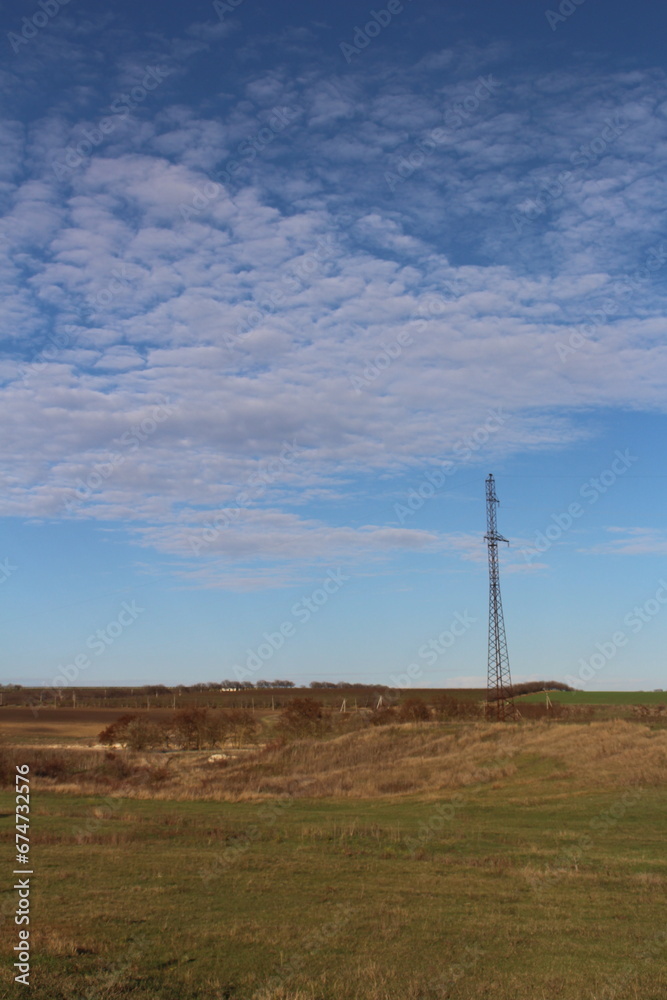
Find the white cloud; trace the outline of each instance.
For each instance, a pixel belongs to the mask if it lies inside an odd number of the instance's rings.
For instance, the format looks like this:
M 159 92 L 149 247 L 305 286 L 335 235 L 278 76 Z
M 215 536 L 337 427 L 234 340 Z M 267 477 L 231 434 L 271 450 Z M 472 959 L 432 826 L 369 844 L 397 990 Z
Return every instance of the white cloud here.
M 276 454 L 284 440 L 296 438 L 304 454 L 211 550 L 221 562 L 254 559 L 293 561 L 443 546 L 469 559 L 486 557 L 467 540 L 381 526 L 352 529 L 296 518 L 286 508 L 329 493 L 353 497 L 357 473 L 407 475 L 449 457 L 454 444 L 479 429 L 490 407 L 503 407 L 510 417 L 478 457 L 563 445 L 581 437 L 574 415 L 582 408 L 663 409 L 667 353 L 661 341 L 665 294 L 657 281 L 628 296 L 564 364 L 556 348 L 613 289 L 615 277 L 641 265 L 648 246 L 659 237 L 667 148 L 664 76 L 655 74 L 551 73 L 529 83 L 507 63 L 499 93 L 448 136 L 448 141 L 391 195 L 383 175 L 472 86 L 487 60 L 504 58 L 502 50 L 442 53 L 397 76 L 377 67 L 340 78 L 325 66 L 291 78 L 275 70 L 240 76 L 237 91 L 213 107 L 176 104 L 169 83 L 152 110 L 147 103 L 61 183 L 50 166 L 82 122 L 99 120 L 107 97 L 157 53 L 185 61 L 225 33 L 214 24 L 193 26 L 184 41 L 161 41 L 115 66 L 116 75 L 22 127 L 6 122 L 8 165 L 1 192 L 9 204 L 1 273 L 17 377 L 5 386 L 0 413 L 9 441 L 3 456 L 10 484 L 0 503 L 2 513 L 58 517 L 75 484 L 118 448 L 117 440 L 148 413 L 157 399 L 169 399 L 174 411 L 71 516 L 137 522 L 141 543 L 174 556 L 183 554 L 192 525 L 232 499 L 262 462 Z M 304 113 L 244 160 L 238 143 L 258 134 L 271 108 L 285 104 Z M 510 217 L 565 168 L 573 177 L 518 234 Z M 571 153 L 594 142 L 610 115 L 628 122 L 627 128 L 584 167 L 571 164 Z M 405 334 L 411 342 L 359 392 L 353 382 Z M 215 187 L 209 175 L 233 155 L 241 161 L 234 180 Z M 45 347 L 66 333 L 67 346 L 44 357 Z M 31 176 L 22 178 L 16 166 L 27 149 Z M 38 360 L 39 371 L 19 372 L 19 363 Z M 541 92 L 540 116 L 530 113 L 535 92 Z M 440 308 L 424 315 L 423 303 L 436 297 Z M 316 248 L 324 237 L 333 249 L 323 256 Z M 95 81 L 88 55 L 77 56 Z
M 588 548 L 580 550 L 586 554 L 604 555 L 643 556 L 649 555 L 664 556 L 667 552 L 667 533 L 661 529 L 641 527 L 609 527 L 607 531 L 621 536 Z

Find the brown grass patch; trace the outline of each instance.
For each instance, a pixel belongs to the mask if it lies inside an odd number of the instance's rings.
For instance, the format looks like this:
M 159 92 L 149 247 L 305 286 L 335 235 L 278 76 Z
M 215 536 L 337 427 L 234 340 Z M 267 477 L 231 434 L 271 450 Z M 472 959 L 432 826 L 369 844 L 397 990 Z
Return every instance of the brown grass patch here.
M 434 796 L 463 787 L 488 784 L 495 788 L 510 780 L 520 787 L 523 780 L 528 790 L 536 776 L 583 790 L 656 784 L 667 779 L 667 731 L 632 722 L 617 720 L 584 724 L 523 723 L 519 725 L 501 725 L 483 722 L 451 724 L 397 725 L 366 729 L 327 740 L 310 739 L 282 745 L 277 743 L 215 763 L 208 763 L 209 753 L 140 754 L 121 751 L 110 754 L 88 751 L 23 751 L 20 756 L 30 763 L 36 786 L 71 793 L 107 793 L 138 798 L 248 800 L 282 796 L 366 798 L 409 795 Z

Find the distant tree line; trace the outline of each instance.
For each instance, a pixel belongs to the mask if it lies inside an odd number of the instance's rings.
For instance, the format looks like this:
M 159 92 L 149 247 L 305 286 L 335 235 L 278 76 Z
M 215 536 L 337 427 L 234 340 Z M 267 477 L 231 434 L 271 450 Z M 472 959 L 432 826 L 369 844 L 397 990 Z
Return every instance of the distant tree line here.
M 211 685 L 214 687 L 222 687 L 223 689 L 234 690 L 288 689 L 296 687 L 293 681 L 286 680 L 275 680 L 271 681 L 265 680 L 259 680 L 255 683 L 248 681 L 241 682 L 225 679 L 218 685 Z
M 384 692 L 388 690 L 386 684 L 338 681 L 312 681 L 308 684 L 298 685 L 294 681 L 282 679 L 270 680 L 260 679 L 255 682 L 224 679 L 216 682 L 200 682 L 190 685 L 181 684 L 169 686 L 161 684 L 131 686 L 125 685 L 74 686 L 63 689 L 68 693 L 74 691 L 99 696 L 111 696 L 115 698 L 171 696 L 181 694 L 203 694 L 224 690 L 239 691 L 304 688 L 308 686 L 311 690 L 370 691 Z M 513 689 L 514 694 L 553 689 L 572 690 L 568 685 L 553 681 L 516 684 Z M 0 684 L 0 692 L 41 691 L 46 695 L 55 689 L 17 684 Z
M 383 691 L 387 690 L 386 685 L 378 684 L 369 684 L 346 682 L 341 681 L 337 682 L 319 681 L 313 681 L 308 685 L 312 689 L 332 690 L 331 689 L 343 690 L 358 689 Z
M 551 690 L 574 691 L 575 689 L 565 683 L 554 681 L 536 681 L 515 684 L 510 687 L 508 693 L 512 696 L 516 696 L 538 692 L 547 692 Z M 493 694 L 491 694 L 489 700 L 495 700 Z

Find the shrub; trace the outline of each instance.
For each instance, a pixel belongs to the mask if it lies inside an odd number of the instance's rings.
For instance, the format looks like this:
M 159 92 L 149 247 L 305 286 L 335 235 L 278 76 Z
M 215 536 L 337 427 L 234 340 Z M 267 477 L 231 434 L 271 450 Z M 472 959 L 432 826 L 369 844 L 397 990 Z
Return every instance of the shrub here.
M 199 750 L 212 745 L 211 721 L 207 709 L 197 708 L 181 709 L 175 713 L 168 726 L 170 735 L 178 746 L 184 749 L 193 750 Z
M 443 718 L 474 718 L 483 715 L 483 709 L 476 701 L 458 699 L 452 696 L 442 694 L 436 698 L 434 705 L 435 711 L 437 716 Z
M 0 745 L 0 786 L 14 786 L 16 770 L 13 756 L 7 748 Z
M 51 752 L 45 752 L 37 751 L 31 764 L 31 774 L 40 777 L 45 777 L 55 779 L 61 779 L 67 777 L 76 770 L 76 762 L 72 757 L 68 758 L 62 754 Z
M 165 727 L 152 722 L 146 718 L 139 717 L 129 722 L 125 729 L 124 740 L 127 747 L 132 750 L 139 751 L 153 749 L 164 746 L 167 738 Z
M 397 713 L 395 707 L 382 706 L 377 708 L 369 714 L 368 721 L 371 725 L 376 726 L 384 725 L 394 723 L 397 721 Z
M 665 712 L 665 705 L 660 704 L 652 706 L 642 704 L 633 706 L 632 707 L 633 714 L 641 719 L 647 720 L 652 717 L 660 718 Z
M 316 736 L 322 735 L 326 730 L 328 721 L 324 715 L 322 703 L 310 697 L 292 699 L 281 712 L 278 723 L 277 728 L 293 737 Z
M 101 731 L 98 737 L 98 741 L 103 744 L 108 745 L 125 742 L 125 736 L 128 725 L 139 717 L 135 714 L 126 714 L 121 716 L 114 722 Z
M 236 708 L 223 713 L 226 729 L 235 739 L 239 746 L 243 743 L 253 742 L 256 738 L 258 727 L 258 723 L 256 717 L 250 709 Z
M 134 774 L 135 768 L 125 755 L 109 751 L 104 754 L 103 760 L 99 763 L 95 770 L 95 777 L 107 784 L 114 784 L 119 781 L 125 780 Z
M 172 773 L 167 765 L 159 765 L 159 766 L 146 769 L 141 775 L 143 782 L 150 788 L 157 788 L 163 785 L 171 779 Z
M 106 745 L 121 744 L 135 751 L 154 749 L 165 745 L 167 736 L 164 726 L 153 722 L 146 715 L 128 714 L 122 716 L 100 733 L 98 737 L 99 742 Z
M 418 698 L 410 698 L 402 702 L 398 710 L 398 718 L 400 722 L 416 722 L 429 721 L 431 718 L 431 713 L 427 704 Z

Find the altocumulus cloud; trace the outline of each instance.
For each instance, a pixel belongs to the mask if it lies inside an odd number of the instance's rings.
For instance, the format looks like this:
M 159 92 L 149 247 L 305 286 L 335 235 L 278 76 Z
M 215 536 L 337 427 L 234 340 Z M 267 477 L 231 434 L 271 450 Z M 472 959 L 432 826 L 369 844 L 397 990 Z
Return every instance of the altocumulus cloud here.
M 225 24 L 196 25 L 180 39 L 163 39 L 149 51 L 127 38 L 119 61 L 101 19 L 66 37 L 57 35 L 62 13 L 22 51 L 16 72 L 36 59 L 63 68 L 65 57 L 91 80 L 85 96 L 66 84 L 58 102 L 31 113 L 26 96 L 23 123 L 3 121 L 5 230 L 1 268 L 7 320 L 0 417 L 6 432 L 7 487 L 0 498 L 0 512 L 25 517 L 59 517 L 75 483 L 112 453 L 114 441 L 147 416 L 157 400 L 168 399 L 174 411 L 71 516 L 129 524 L 137 543 L 173 556 L 177 573 L 204 586 L 226 583 L 230 561 L 243 564 L 249 585 L 274 584 L 288 563 L 321 561 L 357 551 L 373 558 L 407 548 L 430 550 L 449 543 L 439 533 L 380 524 L 352 529 L 292 509 L 325 497 L 355 498 L 368 472 L 409 484 L 451 456 L 454 443 L 475 432 L 491 406 L 503 408 L 509 418 L 490 446 L 505 454 L 578 440 L 572 415 L 581 407 L 664 407 L 665 360 L 661 320 L 666 301 L 658 283 L 643 288 L 640 315 L 630 294 L 577 354 L 576 377 L 554 362 L 555 348 L 659 240 L 660 212 L 667 195 L 667 85 L 662 73 L 570 69 L 529 80 L 498 47 L 445 51 L 396 72 L 376 41 L 373 59 L 313 61 L 305 38 L 290 38 L 298 74 L 273 66 L 252 75 L 235 56 Z M 481 76 L 494 72 L 503 83 L 496 97 L 445 135 L 412 182 L 393 193 L 377 181 L 439 123 Z M 302 453 L 218 539 L 200 563 L 188 558 L 187 535 L 231 503 L 249 477 L 279 453 L 284 440 L 296 440 Z M 141 81 L 149 64 L 170 67 L 160 85 L 71 170 L 55 177 L 53 159 L 97 125 L 113 97 Z M 601 158 L 579 168 L 547 210 L 516 233 L 510 218 L 570 162 L 572 152 L 593 141 L 611 114 L 628 124 Z M 298 119 L 234 171 L 195 215 L 180 211 L 269 120 L 276 107 L 299 108 Z M 231 98 L 214 106 L 208 94 L 183 102 L 179 86 L 195 73 L 197 55 L 224 46 Z M 367 391 L 355 393 L 351 380 L 399 336 L 408 346 Z M 335 237 L 336 252 L 299 283 L 285 280 L 298 264 Z M 419 310 L 427 295 L 443 298 L 437 316 Z M 656 168 L 648 187 L 644 160 L 650 150 Z M 535 90 L 541 93 L 541 116 L 530 111 Z M 464 231 L 469 244 L 463 256 L 457 233 Z

